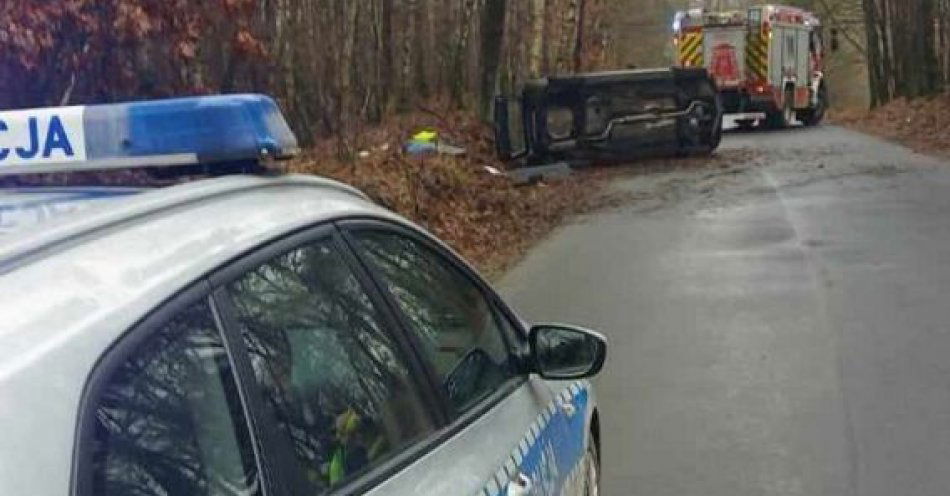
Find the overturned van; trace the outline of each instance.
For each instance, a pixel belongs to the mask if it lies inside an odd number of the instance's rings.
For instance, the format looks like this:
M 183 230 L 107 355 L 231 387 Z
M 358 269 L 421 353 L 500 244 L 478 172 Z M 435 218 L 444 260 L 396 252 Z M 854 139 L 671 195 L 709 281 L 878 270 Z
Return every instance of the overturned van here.
M 536 165 L 561 161 L 571 163 L 620 162 L 648 156 L 703 154 L 713 152 L 719 145 L 722 133 L 722 106 L 715 86 L 705 69 L 670 68 L 587 73 L 541 79 L 527 83 L 519 97 L 497 97 L 495 104 L 496 147 L 500 157 L 517 165 Z

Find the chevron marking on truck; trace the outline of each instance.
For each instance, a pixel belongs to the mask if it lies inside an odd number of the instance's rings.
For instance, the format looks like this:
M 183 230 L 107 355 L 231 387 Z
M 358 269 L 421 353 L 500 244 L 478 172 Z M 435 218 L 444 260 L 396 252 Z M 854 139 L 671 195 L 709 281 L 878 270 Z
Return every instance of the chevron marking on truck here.
M 680 54 L 680 65 L 688 67 L 699 67 L 703 65 L 703 35 L 701 32 L 685 33 L 680 46 L 679 56 Z
M 746 66 L 755 80 L 763 80 L 767 79 L 768 73 L 768 46 L 769 42 L 767 36 L 760 32 L 752 32 L 748 34 L 747 43 Z

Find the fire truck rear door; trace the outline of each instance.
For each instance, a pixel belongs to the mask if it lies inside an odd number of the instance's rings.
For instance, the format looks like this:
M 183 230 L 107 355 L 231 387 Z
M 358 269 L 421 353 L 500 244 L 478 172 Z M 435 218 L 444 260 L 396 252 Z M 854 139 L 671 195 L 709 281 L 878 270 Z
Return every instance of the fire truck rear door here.
M 810 67 L 811 69 L 809 44 L 810 38 L 810 30 L 803 28 L 797 30 L 797 40 L 798 44 L 797 55 L 797 88 L 805 88 L 809 86 L 810 76 Z
M 706 67 L 720 89 L 737 88 L 745 78 L 745 64 L 746 36 L 747 30 L 745 26 L 724 26 L 722 27 L 708 27 L 704 30 L 705 38 L 704 59 Z

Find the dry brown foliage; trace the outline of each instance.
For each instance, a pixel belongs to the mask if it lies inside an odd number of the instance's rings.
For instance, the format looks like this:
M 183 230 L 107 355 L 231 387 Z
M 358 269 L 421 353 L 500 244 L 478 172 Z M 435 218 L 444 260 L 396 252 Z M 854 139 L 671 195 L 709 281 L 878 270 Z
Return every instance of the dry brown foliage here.
M 719 169 L 749 161 L 747 151 L 726 151 L 710 157 L 644 160 L 628 165 L 588 168 L 574 172 L 569 178 L 517 187 L 507 177 L 489 174 L 485 166 L 503 170 L 505 165 L 496 160 L 490 128 L 470 112 L 422 110 L 394 117 L 383 126 L 367 129 L 349 141 L 356 144 L 355 150 L 367 152 L 368 156 L 347 160 L 339 159 L 340 144 L 335 140 L 320 143 L 291 165 L 291 171 L 326 176 L 353 185 L 366 193 L 376 202 L 418 223 L 449 244 L 481 270 L 492 276 L 499 275 L 531 247 L 572 216 L 622 206 L 642 199 L 641 195 L 604 188 L 608 183 L 619 176 L 632 176 L 680 170 Z M 417 129 L 437 129 L 443 141 L 466 148 L 467 154 L 461 157 L 434 156 L 413 157 L 401 152 L 402 145 Z
M 901 143 L 919 152 L 937 154 L 950 157 L 950 93 L 933 97 L 916 99 L 899 99 L 873 110 L 849 109 L 836 111 L 832 116 L 833 122 L 870 134 Z
M 490 128 L 469 113 L 463 112 L 442 113 L 425 110 L 394 118 L 384 126 L 367 130 L 353 140 L 357 145 L 355 149 L 370 155 L 345 161 L 337 157 L 339 148 L 334 141 L 321 143 L 292 164 L 290 170 L 330 177 L 355 186 L 366 193 L 376 202 L 420 224 L 445 241 L 482 270 L 493 275 L 499 274 L 532 244 L 547 234 L 570 214 L 586 210 L 596 195 L 603 177 L 597 174 L 577 174 L 568 179 L 517 187 L 507 177 L 489 174 L 486 165 L 504 171 L 504 165 L 495 159 Z M 437 129 L 443 141 L 466 148 L 467 153 L 462 157 L 435 156 L 413 157 L 402 152 L 402 145 L 414 132 L 423 128 Z

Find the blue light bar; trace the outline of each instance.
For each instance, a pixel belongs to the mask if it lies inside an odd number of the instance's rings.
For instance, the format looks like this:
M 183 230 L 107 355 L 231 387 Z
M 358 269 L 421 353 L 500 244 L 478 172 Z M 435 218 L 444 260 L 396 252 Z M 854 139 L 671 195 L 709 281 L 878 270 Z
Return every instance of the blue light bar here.
M 186 98 L 91 106 L 56 107 L 0 112 L 0 175 L 22 174 L 147 167 L 157 167 L 259 161 L 265 158 L 288 159 L 298 153 L 297 141 L 274 101 L 267 96 L 246 94 Z

